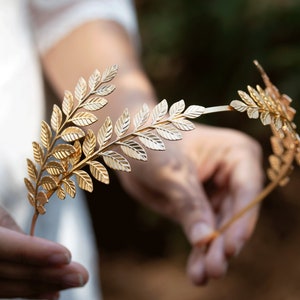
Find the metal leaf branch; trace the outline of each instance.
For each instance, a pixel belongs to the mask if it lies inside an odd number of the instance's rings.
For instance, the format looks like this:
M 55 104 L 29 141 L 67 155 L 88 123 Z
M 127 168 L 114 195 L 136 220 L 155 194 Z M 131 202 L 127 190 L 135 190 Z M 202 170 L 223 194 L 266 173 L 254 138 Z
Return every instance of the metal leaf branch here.
M 96 134 L 90 130 L 81 129 L 96 122 L 98 117 L 92 112 L 102 109 L 108 102 L 105 97 L 114 91 L 115 86 L 109 83 L 117 75 L 117 66 L 112 66 L 101 74 L 97 69 L 87 81 L 81 77 L 75 88 L 74 96 L 70 91 L 66 91 L 63 99 L 62 108 L 54 105 L 49 126 L 44 120 L 41 124 L 41 143 L 33 142 L 33 153 L 34 161 L 27 159 L 28 178 L 24 178 L 28 193 L 28 199 L 34 210 L 30 232 L 33 236 L 38 216 L 46 212 L 45 206 L 54 192 L 62 201 L 67 196 L 76 197 L 76 181 L 80 189 L 93 192 L 93 182 L 91 176 L 82 168 L 87 167 L 94 178 L 102 183 L 109 184 L 109 174 L 106 167 L 120 171 L 130 172 L 131 168 L 126 156 L 143 161 L 147 161 L 147 153 L 145 148 L 153 150 L 165 150 L 163 139 L 175 141 L 182 138 L 181 131 L 188 131 L 194 129 L 194 124 L 188 120 L 196 118 L 203 114 L 235 110 L 247 113 L 250 118 L 260 118 L 264 125 L 271 125 L 273 135 L 271 139 L 273 153 L 270 157 L 270 168 L 268 172 L 271 183 L 251 203 L 219 229 L 212 238 L 223 232 L 236 220 L 257 203 L 263 200 L 278 184 L 284 185 L 292 168 L 294 158 L 300 165 L 300 154 L 299 139 L 293 119 L 295 112 L 289 105 L 291 101 L 287 96 L 281 94 L 271 82 L 259 64 L 255 62 L 261 73 L 266 87 L 263 91 L 259 86 L 255 89 L 248 86 L 249 94 L 239 91 L 242 101 L 234 100 L 229 105 L 206 108 L 202 106 L 192 105 L 186 108 L 183 99 L 168 107 L 167 100 L 160 101 L 151 112 L 145 103 L 140 110 L 132 119 L 127 108 L 113 126 L 111 119 L 108 116 Z M 132 120 L 134 129 L 129 129 Z M 115 150 L 117 145 L 119 152 Z

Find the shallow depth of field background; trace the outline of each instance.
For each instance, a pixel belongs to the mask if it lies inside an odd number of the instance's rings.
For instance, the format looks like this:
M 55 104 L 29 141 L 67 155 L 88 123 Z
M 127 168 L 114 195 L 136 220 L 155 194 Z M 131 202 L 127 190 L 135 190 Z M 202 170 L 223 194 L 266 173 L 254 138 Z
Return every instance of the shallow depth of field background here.
M 102 284 L 105 300 L 250 300 L 289 300 L 300 299 L 300 207 L 299 190 L 300 178 L 299 167 L 296 167 L 289 184 L 282 189 L 278 189 L 269 196 L 262 205 L 261 217 L 254 235 L 240 255 L 231 262 L 227 276 L 221 280 L 209 282 L 205 287 L 194 287 L 187 279 L 185 273 L 185 261 L 188 255 L 189 247 L 181 231 L 176 225 L 140 206 L 122 191 L 114 177 L 110 186 L 95 185 L 96 194 L 88 195 L 97 235 L 100 251 Z M 237 98 L 237 89 L 246 90 L 247 85 L 263 84 L 259 74 L 252 62 L 255 58 L 262 64 L 273 82 L 281 91 L 294 99 L 293 105 L 300 113 L 300 2 L 296 0 L 191 0 L 187 1 L 179 0 L 136 0 L 140 29 L 142 48 L 141 54 L 144 66 L 157 90 L 158 100 L 167 99 L 169 103 L 183 99 L 189 104 L 208 106 L 227 104 L 232 100 Z M 271 132 L 257 121 L 248 119 L 246 115 L 232 112 L 206 116 L 198 120 L 202 123 L 239 129 L 255 137 L 264 147 L 265 161 L 270 152 L 268 137 Z M 298 113 L 296 117 L 296 124 L 300 125 Z

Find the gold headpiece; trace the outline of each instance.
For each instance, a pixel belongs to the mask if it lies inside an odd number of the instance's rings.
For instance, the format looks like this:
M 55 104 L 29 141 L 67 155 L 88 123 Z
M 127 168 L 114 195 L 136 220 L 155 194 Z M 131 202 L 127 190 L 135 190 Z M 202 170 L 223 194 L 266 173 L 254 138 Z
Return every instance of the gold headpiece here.
M 101 74 L 97 69 L 87 80 L 80 78 L 75 88 L 74 95 L 69 91 L 65 92 L 62 107 L 54 105 L 49 126 L 48 122 L 42 121 L 40 138 L 42 143 L 33 142 L 33 153 L 34 161 L 27 159 L 28 178 L 24 179 L 28 192 L 28 199 L 34 210 L 30 234 L 33 235 L 38 216 L 46 212 L 45 205 L 54 193 L 62 200 L 68 195 L 75 198 L 76 190 L 75 179 L 80 188 L 89 192 L 93 192 L 93 183 L 90 174 L 98 181 L 109 185 L 109 174 L 106 167 L 116 170 L 130 172 L 131 168 L 126 156 L 139 160 L 147 161 L 147 153 L 145 148 L 153 150 L 165 150 L 163 139 L 174 141 L 182 138 L 181 131 L 188 131 L 194 129 L 194 124 L 187 119 L 197 118 L 203 114 L 236 110 L 242 112 L 247 112 L 249 118 L 260 119 L 264 125 L 270 125 L 273 133 L 271 140 L 273 154 L 269 157 L 270 167 L 267 172 L 271 181 L 259 195 L 246 207 L 224 225 L 215 233 L 214 237 L 223 232 L 236 220 L 256 204 L 264 199 L 276 186 L 285 184 L 291 171 L 294 160 L 300 165 L 300 152 L 299 139 L 293 119 L 296 111 L 290 107 L 290 100 L 288 96 L 280 94 L 276 87 L 272 84 L 261 66 L 255 61 L 256 65 L 260 71 L 266 87 L 263 89 L 257 85 L 256 90 L 248 85 L 248 92 L 238 91 L 241 100 L 233 100 L 229 105 L 206 108 L 202 106 L 192 105 L 186 108 L 183 99 L 168 107 L 166 99 L 156 105 L 151 112 L 145 103 L 132 119 L 129 112 L 126 108 L 114 125 L 108 116 L 96 134 L 88 128 L 85 132 L 82 128 L 98 121 L 93 111 L 97 111 L 103 108 L 108 102 L 105 97 L 114 92 L 115 86 L 110 83 L 117 74 L 117 66 L 112 66 Z M 134 127 L 133 131 L 129 129 L 132 120 Z M 88 165 L 90 173 L 82 169 Z M 119 152 L 112 149 L 119 146 Z M 102 158 L 102 163 L 97 159 Z

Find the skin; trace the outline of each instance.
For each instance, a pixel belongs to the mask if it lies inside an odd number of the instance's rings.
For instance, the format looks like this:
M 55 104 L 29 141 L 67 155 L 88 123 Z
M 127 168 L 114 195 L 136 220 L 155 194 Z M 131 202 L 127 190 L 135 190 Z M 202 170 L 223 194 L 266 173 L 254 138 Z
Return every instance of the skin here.
M 236 131 L 197 125 L 195 130 L 184 134 L 183 141 L 166 143 L 167 151 L 162 152 L 148 151 L 148 163 L 130 160 L 132 173 L 119 172 L 120 182 L 130 194 L 149 207 L 179 223 L 191 245 L 191 252 L 187 265 L 187 274 L 195 284 L 203 284 L 209 279 L 222 277 L 226 272 L 229 258 L 237 254 L 252 234 L 258 214 L 258 208 L 254 208 L 227 230 L 226 233 L 209 243 L 206 238 L 226 220 L 252 200 L 262 188 L 261 152 L 257 143 L 247 136 Z M 141 66 L 138 55 L 125 31 L 114 22 L 97 20 L 80 26 L 41 57 L 45 74 L 62 100 L 65 88 L 72 91 L 79 77 L 88 78 L 96 67 L 101 71 L 114 64 L 119 64 L 119 72 L 113 83 L 117 86 L 117 90 L 109 97 L 109 103 L 97 116 L 103 121 L 108 114 L 114 122 L 127 106 L 132 116 L 140 109 L 144 102 L 151 108 L 156 104 L 154 90 Z M 27 297 L 57 299 L 59 290 L 84 285 L 88 278 L 87 271 L 77 263 L 70 261 L 70 252 L 61 245 L 42 239 L 23 234 L 12 219 L 4 210 L 0 208 L 0 238 L 1 242 L 0 249 L 0 297 Z M 73 280 L 66 278 L 66 274 L 73 275 Z M 51 259 L 55 255 L 56 259 Z
M 88 273 L 85 268 L 77 263 L 71 261 L 71 253 L 64 247 L 58 244 L 41 238 L 33 237 L 24 234 L 8 213 L 2 208 L 0 208 L 0 238 L 1 242 L 0 247 L 0 298 L 13 298 L 17 297 L 28 298 L 58 299 L 58 291 L 69 288 L 82 286 L 88 281 Z

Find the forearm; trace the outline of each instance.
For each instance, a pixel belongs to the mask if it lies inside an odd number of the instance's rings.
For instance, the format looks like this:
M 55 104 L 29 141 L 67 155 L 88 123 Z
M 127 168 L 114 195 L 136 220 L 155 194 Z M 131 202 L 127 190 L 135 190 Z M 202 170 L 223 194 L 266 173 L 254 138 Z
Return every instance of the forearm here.
M 114 22 L 110 21 L 99 20 L 85 24 L 72 32 L 46 53 L 42 58 L 45 72 L 47 77 L 61 99 L 65 89 L 73 91 L 76 83 L 81 76 L 87 79 L 97 67 L 101 72 L 108 67 L 115 64 L 119 66 L 118 74 L 113 83 L 118 87 L 108 98 L 109 104 L 104 111 L 100 111 L 99 117 L 109 115 L 115 120 L 123 111 L 127 107 L 132 114 L 140 108 L 143 103 L 153 106 L 155 97 L 153 89 L 140 64 L 138 55 L 127 34 L 123 28 Z

